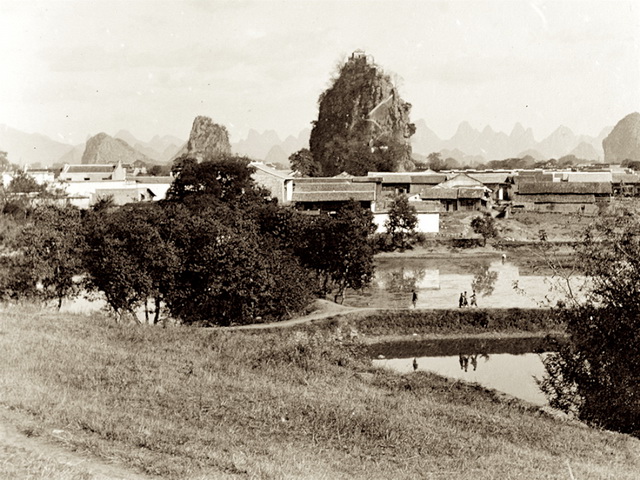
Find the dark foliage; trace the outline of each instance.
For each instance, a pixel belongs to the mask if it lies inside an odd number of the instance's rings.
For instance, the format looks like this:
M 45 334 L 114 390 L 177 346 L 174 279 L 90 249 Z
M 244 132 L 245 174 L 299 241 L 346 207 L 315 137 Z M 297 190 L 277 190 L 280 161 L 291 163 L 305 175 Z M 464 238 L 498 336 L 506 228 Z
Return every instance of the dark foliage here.
M 589 229 L 582 244 L 576 249 L 580 264 L 592 287 L 586 301 L 570 298 L 562 312 L 571 341 L 555 355 L 549 357 L 545 362 L 548 374 L 541 386 L 549 398 L 552 406 L 575 412 L 583 420 L 600 427 L 640 436 L 640 373 L 637 368 L 637 362 L 640 358 L 640 255 L 640 222 L 633 215 L 621 215 L 613 219 L 608 219 Z

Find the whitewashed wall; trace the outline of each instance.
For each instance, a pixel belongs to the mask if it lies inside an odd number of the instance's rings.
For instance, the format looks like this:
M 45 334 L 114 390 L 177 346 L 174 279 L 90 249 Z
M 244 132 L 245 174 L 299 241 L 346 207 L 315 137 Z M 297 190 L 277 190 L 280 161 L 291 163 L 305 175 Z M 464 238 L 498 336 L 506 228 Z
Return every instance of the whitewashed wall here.
M 416 228 L 416 232 L 427 233 L 439 233 L 439 213 L 417 213 L 418 220 L 418 224 Z M 386 232 L 384 224 L 388 219 L 388 214 L 384 213 L 374 213 L 374 222 L 377 226 L 376 233 L 382 233 Z

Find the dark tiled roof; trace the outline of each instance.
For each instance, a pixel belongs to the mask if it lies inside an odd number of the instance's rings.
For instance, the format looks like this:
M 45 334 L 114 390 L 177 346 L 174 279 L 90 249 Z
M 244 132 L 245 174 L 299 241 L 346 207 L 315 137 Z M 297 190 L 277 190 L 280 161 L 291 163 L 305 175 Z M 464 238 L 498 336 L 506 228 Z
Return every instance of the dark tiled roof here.
M 458 199 L 458 194 L 457 189 L 439 188 L 426 188 L 421 191 L 420 195 L 422 199 Z
M 70 165 L 66 172 L 67 173 L 112 173 L 117 166 L 113 165 L 95 164 L 93 165 Z
M 574 194 L 564 194 L 560 195 L 554 194 L 537 194 L 535 195 L 517 196 L 518 201 L 523 201 L 535 203 L 548 203 L 557 204 L 566 203 L 570 204 L 575 203 L 595 203 L 595 196 L 592 194 L 582 194 L 578 195 Z
M 354 183 L 349 180 L 345 181 L 330 179 L 324 179 L 324 181 L 307 181 L 307 178 L 300 182 L 297 178 L 294 182 L 292 201 L 297 202 L 347 201 L 351 199 L 358 201 L 373 201 L 375 198 L 376 183 Z
M 610 183 L 576 182 L 527 182 L 518 184 L 518 194 L 523 195 L 548 194 L 610 194 L 612 190 Z
M 170 176 L 135 176 L 126 179 L 129 180 L 133 180 L 137 183 L 152 184 L 170 184 L 173 182 L 174 178 Z

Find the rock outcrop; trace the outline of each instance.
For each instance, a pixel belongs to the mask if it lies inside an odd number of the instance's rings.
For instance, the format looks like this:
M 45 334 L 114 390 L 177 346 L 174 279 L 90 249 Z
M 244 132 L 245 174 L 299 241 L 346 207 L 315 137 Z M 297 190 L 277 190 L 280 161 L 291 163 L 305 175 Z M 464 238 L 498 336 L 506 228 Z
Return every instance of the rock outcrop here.
M 370 170 L 394 170 L 399 171 L 412 169 L 410 137 L 415 133 L 415 126 L 409 120 L 411 105 L 401 99 L 397 90 L 388 76 L 362 52 L 355 52 L 341 68 L 338 76 L 331 87 L 322 94 L 319 100 L 319 113 L 310 136 L 310 149 L 314 159 L 320 166 L 322 175 L 333 176 L 343 171 L 360 176 Z
M 137 161 L 141 161 L 148 164 L 154 162 L 150 158 L 135 149 L 122 139 L 117 139 L 110 136 L 105 133 L 100 133 L 87 140 L 84 152 L 82 156 L 82 164 L 114 164 L 120 162 L 124 164 L 131 164 Z
M 229 135 L 226 127 L 214 123 L 211 118 L 204 116 L 198 116 L 194 120 L 188 142 L 175 154 L 174 159 L 185 155 L 187 155 L 201 162 L 205 160 L 223 156 L 231 155 L 231 146 L 229 140 Z
M 611 132 L 602 142 L 604 153 L 606 163 L 620 163 L 626 160 L 633 160 L 640 161 L 640 113 L 635 112 L 626 116 L 618 122 Z

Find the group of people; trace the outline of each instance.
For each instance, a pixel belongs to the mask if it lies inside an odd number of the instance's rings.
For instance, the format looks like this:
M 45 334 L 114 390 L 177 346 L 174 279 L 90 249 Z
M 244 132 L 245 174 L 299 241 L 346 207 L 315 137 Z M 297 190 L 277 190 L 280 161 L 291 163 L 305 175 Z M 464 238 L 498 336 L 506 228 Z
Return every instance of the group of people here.
M 473 306 L 477 307 L 476 293 L 474 289 L 470 298 L 467 298 L 467 293 L 466 291 L 460 294 L 459 301 L 459 308 Z

